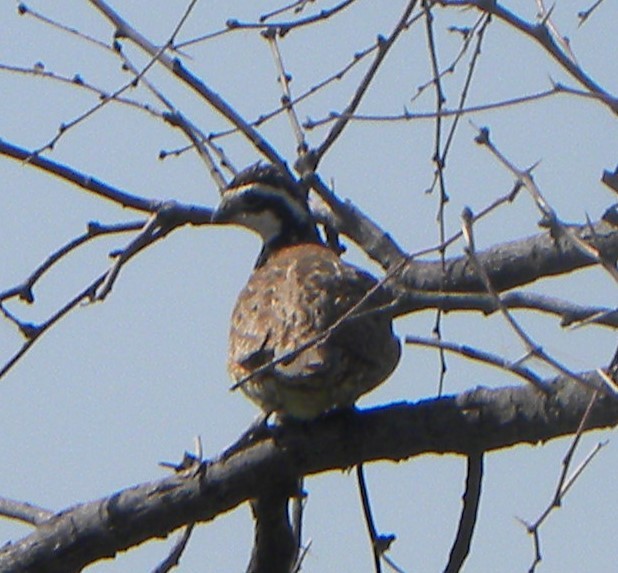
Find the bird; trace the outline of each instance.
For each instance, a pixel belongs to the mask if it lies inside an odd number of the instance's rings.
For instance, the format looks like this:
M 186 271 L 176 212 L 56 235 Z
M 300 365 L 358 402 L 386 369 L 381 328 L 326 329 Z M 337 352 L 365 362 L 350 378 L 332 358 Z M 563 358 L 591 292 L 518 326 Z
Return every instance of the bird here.
M 221 200 L 212 217 L 212 222 L 239 225 L 258 234 L 262 240 L 262 248 L 248 281 L 239 294 L 232 313 L 229 336 L 228 371 L 242 391 L 268 415 L 273 414 L 284 419 L 311 420 L 331 410 L 351 408 L 359 397 L 383 382 L 394 370 L 400 358 L 401 348 L 399 340 L 393 331 L 392 316 L 375 308 L 388 306 L 389 297 L 375 278 L 359 268 L 342 260 L 337 252 L 323 242 L 300 185 L 273 165 L 259 163 L 239 172 L 222 192 Z

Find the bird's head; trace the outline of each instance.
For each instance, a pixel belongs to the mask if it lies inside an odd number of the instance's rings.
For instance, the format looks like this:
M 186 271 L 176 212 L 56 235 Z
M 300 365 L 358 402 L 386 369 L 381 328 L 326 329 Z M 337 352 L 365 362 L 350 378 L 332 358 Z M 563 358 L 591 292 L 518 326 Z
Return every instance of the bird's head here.
M 257 164 L 239 173 L 222 192 L 221 202 L 212 217 L 212 222 L 235 224 L 243 226 L 259 234 L 263 241 L 263 248 L 256 266 L 261 266 L 272 252 L 287 246 L 305 243 L 319 243 L 320 239 L 305 198 L 295 182 L 286 177 L 274 166 Z

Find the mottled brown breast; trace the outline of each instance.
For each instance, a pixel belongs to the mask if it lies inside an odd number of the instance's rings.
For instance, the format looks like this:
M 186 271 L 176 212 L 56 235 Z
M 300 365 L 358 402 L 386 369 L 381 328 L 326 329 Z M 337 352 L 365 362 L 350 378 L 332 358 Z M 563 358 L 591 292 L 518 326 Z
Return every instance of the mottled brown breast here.
M 256 269 L 238 298 L 232 317 L 228 368 L 236 381 L 242 380 L 253 371 L 290 352 L 322 333 L 363 297 L 376 283 L 374 277 L 345 262 L 323 245 L 304 244 L 284 248 L 271 255 L 265 265 Z M 277 412 L 297 418 L 310 419 L 332 408 L 351 406 L 361 394 L 369 391 L 385 379 L 395 367 L 400 355 L 399 340 L 393 335 L 391 319 L 388 315 L 377 313 L 347 321 L 324 340 L 302 352 L 292 359 L 281 362 L 256 375 L 241 386 L 242 390 L 266 412 Z M 374 306 L 384 301 L 384 294 L 379 289 L 369 302 Z

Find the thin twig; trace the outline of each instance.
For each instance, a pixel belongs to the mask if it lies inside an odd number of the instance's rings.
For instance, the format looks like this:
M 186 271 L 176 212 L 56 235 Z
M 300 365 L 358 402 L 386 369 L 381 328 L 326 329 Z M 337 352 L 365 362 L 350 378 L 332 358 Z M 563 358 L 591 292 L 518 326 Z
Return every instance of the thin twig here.
M 425 22 L 425 26 L 429 57 L 432 71 L 432 84 L 435 90 L 435 109 L 436 117 L 434 121 L 434 148 L 432 156 L 434 167 L 434 184 L 438 182 L 440 191 L 438 201 L 437 219 L 439 240 L 440 244 L 444 244 L 446 235 L 445 218 L 445 209 L 449 200 L 446 189 L 446 182 L 444 170 L 447 150 L 442 151 L 441 147 L 442 131 L 442 118 L 440 114 L 446 99 L 443 91 L 433 28 L 433 16 L 430 3 L 426 0 L 422 3 Z M 445 352 L 439 347 L 439 363 L 438 396 L 442 395 L 445 380 L 448 369 Z M 442 337 L 442 312 L 438 309 L 432 331 L 439 341 Z M 445 263 L 446 251 L 442 249 L 439 253 L 442 270 L 442 276 L 445 277 Z M 455 121 L 453 127 L 457 126 Z
M 285 68 L 274 28 L 268 28 L 262 35 L 268 42 L 278 73 L 278 81 L 283 93 L 281 100 L 282 106 L 286 111 L 297 145 L 297 153 L 300 157 L 306 152 L 308 148 L 303 131 L 294 106 L 292 102 L 293 100 L 289 85 L 290 77 Z
M 579 21 L 578 27 L 582 26 L 588 19 L 592 14 L 605 0 L 596 0 L 588 9 L 581 11 L 577 14 Z
M 490 139 L 488 128 L 481 128 L 475 140 L 478 144 L 487 147 L 494 157 L 516 177 L 517 181 L 524 185 L 530 194 L 543 217 L 540 224 L 550 228 L 555 238 L 562 236 L 583 253 L 601 265 L 618 284 L 618 271 L 614 260 L 607 260 L 599 250 L 593 245 L 593 241 L 584 241 L 566 225 L 561 222 L 556 212 L 546 199 L 532 176 L 533 167 L 526 169 L 520 169 L 503 154 Z
M 406 110 L 402 113 L 392 114 L 363 114 L 357 113 L 345 115 L 350 121 L 363 122 L 376 122 L 380 123 L 425 120 L 434 120 L 438 117 L 445 118 L 468 115 L 535 102 L 563 93 L 593 99 L 603 99 L 598 96 L 569 88 L 560 84 L 554 84 L 553 87 L 528 95 L 524 95 L 489 103 L 462 107 L 453 109 L 443 108 L 439 111 L 415 112 Z M 303 123 L 304 128 L 310 130 L 336 121 L 344 116 L 344 112 L 333 111 L 325 118 L 316 120 L 310 119 Z
M 27 502 L 23 502 L 2 497 L 0 497 L 0 516 L 16 520 L 33 525 L 39 525 L 46 521 L 54 515 L 53 511 L 37 506 Z
M 262 29 L 271 28 L 276 29 L 278 34 L 282 36 L 286 34 L 292 30 L 326 20 L 351 5 L 356 0 L 344 0 L 332 8 L 321 10 L 319 13 L 296 20 L 273 22 L 267 22 L 268 15 L 260 17 L 260 22 L 244 22 L 234 19 L 230 19 L 225 23 L 229 29 Z
M 365 521 L 370 539 L 374 563 L 374 571 L 377 573 L 381 573 L 381 567 L 380 552 L 378 548 L 378 535 L 373 516 L 369 499 L 367 487 L 362 464 L 358 464 L 356 467 L 357 480 Z
M 526 349 L 526 355 L 519 361 L 522 362 L 531 357 L 539 358 L 546 363 L 562 374 L 571 378 L 586 386 L 590 386 L 588 382 L 545 352 L 542 347 L 533 340 L 519 324 L 503 303 L 498 292 L 494 288 L 485 268 L 477 257 L 476 253 L 471 213 L 469 209 L 465 209 L 462 216 L 463 228 L 464 236 L 467 243 L 466 253 L 471 263 L 477 274 L 483 283 L 487 292 L 493 297 L 497 304 L 500 311 L 509 325 L 523 343 Z
M 403 570 L 396 565 L 393 560 L 387 557 L 386 553 L 397 537 L 392 534 L 384 535 L 377 532 L 373 515 L 362 463 L 356 466 L 357 481 L 365 520 L 370 538 L 374 561 L 374 569 L 375 573 L 381 573 L 382 570 L 381 563 L 382 558 L 396 573 L 403 573 Z
M 29 332 L 29 336 L 22 346 L 0 369 L 0 379 L 16 364 L 45 332 L 77 306 L 84 300 L 92 300 L 97 288 L 104 282 L 106 272 L 100 276 L 57 311 L 45 322 L 37 326 L 31 325 L 32 327 Z
M 20 15 L 28 15 L 41 22 L 63 32 L 76 36 L 81 40 L 85 41 L 99 48 L 106 50 L 110 50 L 110 46 L 106 43 L 75 28 L 73 28 L 40 13 L 28 6 L 24 3 L 20 2 L 17 9 Z
M 393 31 L 387 38 L 383 38 L 378 47 L 378 51 L 374 60 L 359 85 L 350 102 L 346 107 L 344 112 L 344 116 L 337 120 L 322 143 L 315 152 L 316 165 L 338 138 L 345 128 L 348 122 L 347 115 L 355 112 L 390 49 L 407 26 L 407 21 L 416 4 L 416 0 L 411 0 L 408 4 Z
M 448 563 L 444 571 L 446 573 L 458 573 L 469 553 L 472 538 L 477 518 L 482 486 L 484 453 L 482 452 L 468 454 L 467 463 L 467 469 L 466 486 L 463 498 L 463 505 L 456 537 L 450 552 Z
M 100 236 L 113 234 L 124 233 L 137 230 L 143 227 L 144 222 L 142 221 L 105 225 L 94 221 L 88 224 L 87 231 L 83 234 L 73 239 L 52 253 L 20 284 L 4 291 L 0 292 L 0 302 L 14 297 L 18 297 L 26 302 L 31 303 L 34 301 L 33 288 L 38 280 L 58 262 L 74 250 L 92 240 Z
M 531 383 L 540 390 L 545 393 L 549 390 L 544 380 L 529 369 L 518 364 L 514 363 L 494 354 L 462 344 L 448 342 L 443 339 L 433 339 L 409 335 L 406 335 L 405 340 L 406 344 L 435 348 L 461 355 L 469 359 L 485 363 L 511 373 Z
M 542 557 L 540 543 L 540 527 L 552 512 L 561 506 L 564 497 L 587 466 L 598 453 L 607 443 L 607 441 L 598 443 L 574 471 L 569 477 L 568 474 L 573 456 L 582 436 L 594 404 L 598 396 L 598 390 L 593 390 L 587 407 L 583 414 L 574 437 L 562 461 L 562 470 L 552 500 L 541 514 L 532 524 L 520 519 L 520 523 L 524 524 L 529 534 L 533 537 L 534 551 L 534 559 L 528 573 L 533 573 L 536 569 L 537 565 L 542 561 Z
M 103 0 L 89 0 L 91 4 L 101 12 L 116 28 L 117 36 L 126 37 L 146 52 L 152 57 L 157 56 L 157 61 L 203 98 L 217 111 L 244 134 L 247 139 L 272 163 L 276 165 L 285 173 L 291 175 L 287 164 L 271 144 L 252 126 L 224 99 L 210 88 L 200 79 L 189 71 L 178 58 L 172 58 L 165 53 L 141 34 L 125 20 Z
M 16 74 L 30 76 L 47 80 L 70 86 L 94 94 L 101 100 L 107 100 L 112 97 L 107 91 L 88 82 L 81 75 L 77 74 L 71 77 L 62 75 L 58 73 L 43 69 L 37 66 L 29 67 L 14 66 L 0 63 L 0 71 Z M 130 107 L 138 109 L 154 117 L 161 118 L 161 112 L 155 109 L 149 104 L 125 97 L 115 97 L 110 100 Z
M 23 161 L 27 164 L 38 168 L 50 174 L 70 182 L 87 191 L 126 207 L 140 211 L 151 212 L 156 209 L 158 202 L 133 195 L 100 181 L 95 178 L 73 169 L 65 165 L 35 154 L 36 153 L 14 145 L 0 139 L 0 154 Z

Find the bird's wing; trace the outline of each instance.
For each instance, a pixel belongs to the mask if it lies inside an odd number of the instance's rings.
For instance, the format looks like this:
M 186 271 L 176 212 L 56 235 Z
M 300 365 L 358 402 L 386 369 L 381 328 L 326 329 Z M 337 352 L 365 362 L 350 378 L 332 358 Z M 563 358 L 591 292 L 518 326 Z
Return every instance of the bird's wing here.
M 274 359 L 284 357 L 321 334 L 363 297 L 375 283 L 375 279 L 355 267 L 344 263 L 331 251 L 323 246 L 304 246 L 287 249 L 269 260 L 269 264 L 256 270 L 240 295 L 232 319 L 230 342 L 230 368 L 237 379 Z M 317 344 L 278 363 L 274 368 L 278 375 L 292 379 L 304 378 L 322 373 L 327 374 L 336 366 L 340 351 L 351 352 L 346 342 L 342 348 L 328 344 Z

